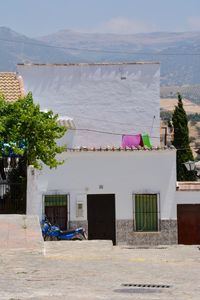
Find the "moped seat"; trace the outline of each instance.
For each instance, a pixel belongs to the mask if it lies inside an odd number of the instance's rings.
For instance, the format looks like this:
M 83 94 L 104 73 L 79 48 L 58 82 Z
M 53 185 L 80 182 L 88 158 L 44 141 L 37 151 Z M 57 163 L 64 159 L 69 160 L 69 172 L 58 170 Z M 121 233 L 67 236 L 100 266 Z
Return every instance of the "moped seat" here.
M 60 234 L 64 235 L 65 234 L 71 234 L 75 233 L 75 230 L 63 230 L 65 231 L 60 231 Z

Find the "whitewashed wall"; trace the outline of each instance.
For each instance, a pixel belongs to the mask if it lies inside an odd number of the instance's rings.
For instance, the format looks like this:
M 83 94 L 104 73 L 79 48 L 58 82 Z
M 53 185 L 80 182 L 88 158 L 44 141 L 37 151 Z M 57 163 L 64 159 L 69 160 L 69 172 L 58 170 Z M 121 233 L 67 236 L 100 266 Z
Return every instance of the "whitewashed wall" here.
M 200 191 L 194 191 L 190 190 L 192 191 L 177 191 L 176 194 L 176 203 L 179 204 L 200 204 Z
M 132 194 L 137 193 L 160 193 L 160 209 L 161 219 L 176 219 L 176 204 L 175 199 L 176 177 L 176 152 L 173 150 L 154 150 L 156 151 L 112 152 L 71 152 L 63 153 L 61 157 L 66 159 L 65 165 L 59 167 L 55 170 L 50 170 L 45 167 L 43 171 L 37 172 L 33 175 L 29 168 L 28 177 L 27 208 L 27 214 L 37 214 L 41 216 L 42 195 L 47 194 L 65 193 L 70 195 L 70 220 L 77 220 L 76 215 L 76 201 L 81 199 L 84 203 L 84 215 L 83 219 L 87 220 L 86 202 L 87 194 L 93 194 L 114 193 L 116 196 L 116 219 L 133 219 L 133 207 Z
M 61 115 L 66 115 L 73 118 L 77 128 L 104 131 L 125 134 L 130 134 L 147 133 L 151 135 L 153 144 L 158 146 L 160 133 L 160 65 L 157 63 L 127 63 L 125 64 L 95 64 L 65 65 L 26 65 L 18 66 L 18 71 L 24 80 L 25 89 L 26 93 L 31 91 L 36 102 L 40 103 L 42 109 L 51 109 L 55 112 Z M 94 146 L 121 145 L 121 135 L 114 135 L 84 131 L 78 131 L 74 139 L 74 146 Z

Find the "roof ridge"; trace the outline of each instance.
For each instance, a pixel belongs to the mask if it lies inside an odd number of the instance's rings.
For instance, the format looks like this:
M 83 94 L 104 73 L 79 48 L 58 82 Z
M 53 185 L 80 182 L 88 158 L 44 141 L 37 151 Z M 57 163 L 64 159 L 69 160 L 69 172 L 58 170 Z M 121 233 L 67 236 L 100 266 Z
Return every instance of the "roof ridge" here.
M 126 152 L 137 152 L 142 151 L 146 152 L 159 151 L 176 150 L 174 146 L 168 146 L 170 147 L 164 146 L 165 147 L 154 146 L 149 148 L 147 147 L 143 147 L 139 146 L 139 147 L 126 148 L 114 146 L 93 147 L 91 146 L 92 147 L 79 146 L 81 147 L 67 148 L 66 151 L 75 152 L 102 152 L 100 151 L 105 152 L 121 152 L 119 151 Z
M 7 72 L 0 72 L 0 75 L 5 75 L 3 74 L 8 75 L 17 75 L 17 72 L 9 72 L 5 71 Z
M 29 67 L 34 66 L 96 66 L 94 65 L 101 66 L 118 65 L 128 65 L 145 64 L 159 64 L 160 66 L 160 62 L 158 61 L 131 61 L 129 62 L 105 62 L 85 63 L 49 63 L 18 63 L 17 66 L 25 66 Z

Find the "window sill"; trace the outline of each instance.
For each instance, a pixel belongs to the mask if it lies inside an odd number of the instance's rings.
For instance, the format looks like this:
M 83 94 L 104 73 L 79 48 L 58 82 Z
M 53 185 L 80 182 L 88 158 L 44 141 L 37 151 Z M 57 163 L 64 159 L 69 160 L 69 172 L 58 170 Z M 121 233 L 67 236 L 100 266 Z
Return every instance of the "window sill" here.
M 158 234 L 162 232 L 160 231 L 133 231 L 134 233 L 141 234 Z

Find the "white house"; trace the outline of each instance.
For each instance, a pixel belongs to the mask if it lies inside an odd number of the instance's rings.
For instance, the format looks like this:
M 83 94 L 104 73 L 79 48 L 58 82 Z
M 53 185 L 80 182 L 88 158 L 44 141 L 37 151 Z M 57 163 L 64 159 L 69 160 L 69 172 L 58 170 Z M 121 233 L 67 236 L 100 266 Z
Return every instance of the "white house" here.
M 112 239 L 114 243 L 127 243 L 136 245 L 147 244 L 172 244 L 182 240 L 178 238 L 178 228 L 187 229 L 188 223 L 181 227 L 186 202 L 195 205 L 199 202 L 197 192 L 193 201 L 190 193 L 182 197 L 180 189 L 176 192 L 176 151 L 172 148 L 160 148 L 160 67 L 158 63 L 141 63 L 53 65 L 18 65 L 18 71 L 24 80 L 25 92 L 32 91 L 35 100 L 40 103 L 42 109 L 50 109 L 61 115 L 67 115 L 71 121 L 70 129 L 65 137 L 69 148 L 59 157 L 65 160 L 65 164 L 52 171 L 45 167 L 41 172 L 28 167 L 27 214 L 37 214 L 42 218 L 45 212 L 52 221 L 69 228 L 80 225 L 86 227 L 90 239 Z M 150 136 L 153 147 L 121 148 L 122 135 L 132 135 L 146 133 Z M 177 206 L 179 218 L 177 220 Z
M 176 152 L 174 149 L 136 150 L 114 150 L 99 149 L 95 150 L 72 150 L 62 154 L 61 158 L 66 159 L 66 163 L 55 170 L 50 170 L 45 167 L 43 171 L 39 171 L 29 168 L 28 181 L 28 193 L 27 214 L 39 214 L 41 219 L 45 209 L 50 218 L 52 213 L 58 213 L 58 206 L 60 206 L 61 223 L 70 227 L 83 226 L 88 229 L 89 238 L 100 239 L 112 239 L 114 243 L 127 242 L 133 244 L 169 244 L 177 242 L 176 205 L 174 198 L 176 187 Z M 50 201 L 54 202 L 50 208 Z M 145 210 L 149 210 L 148 215 Z M 52 207 L 55 205 L 56 209 Z
M 156 146 L 160 144 L 160 67 L 159 63 L 148 62 L 136 62 L 134 63 L 87 64 L 63 65 L 40 65 L 36 64 L 24 65 L 18 65 L 18 71 L 24 80 L 25 92 L 31 91 L 34 97 L 34 101 L 38 102 L 42 109 L 51 109 L 60 115 L 66 115 L 73 118 L 76 128 L 76 132 L 73 142 L 73 147 L 85 146 L 90 147 L 120 146 L 122 135 L 127 134 L 132 135 L 146 133 L 150 135 L 152 143 Z

